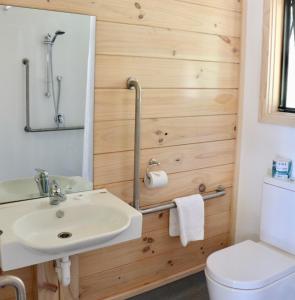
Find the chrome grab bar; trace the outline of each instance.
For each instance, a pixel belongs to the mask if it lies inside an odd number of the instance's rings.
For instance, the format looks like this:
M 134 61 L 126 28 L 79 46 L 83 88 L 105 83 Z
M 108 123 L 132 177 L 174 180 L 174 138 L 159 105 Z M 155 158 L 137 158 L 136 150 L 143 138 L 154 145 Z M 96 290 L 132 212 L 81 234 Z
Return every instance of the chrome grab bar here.
M 165 204 L 152 207 L 140 210 L 139 210 L 143 215 L 162 211 L 171 209 L 176 207 L 176 205 L 174 202 L 170 202 L 170 203 Z M 219 186 L 216 190 L 215 193 L 204 195 L 203 198 L 204 201 L 210 200 L 215 198 L 223 196 L 226 194 L 225 189 L 223 186 Z
M 24 58 L 22 62 L 25 67 L 25 75 L 26 79 L 25 86 L 26 92 L 25 90 L 26 98 L 26 122 L 25 129 L 24 127 L 25 132 L 42 132 L 55 131 L 76 130 L 80 130 L 84 129 L 84 126 L 61 127 L 45 128 L 39 128 L 35 129 L 31 128 L 30 123 L 30 63 L 29 59 L 25 58 Z
M 134 146 L 134 168 L 133 191 L 133 207 L 137 210 L 144 214 L 148 214 L 174 208 L 176 207 L 174 202 L 169 203 L 148 208 L 144 209 L 140 209 L 140 187 L 141 183 L 140 176 L 140 165 L 141 131 L 141 88 L 139 82 L 135 79 L 130 77 L 127 81 L 127 89 L 135 89 L 135 113 Z M 224 186 L 219 186 L 214 193 L 203 196 L 204 201 L 223 196 L 226 194 Z
M 8 275 L 6 276 L 0 276 L 0 288 L 8 286 L 11 286 L 15 288 L 16 294 L 16 299 L 19 300 L 26 300 L 26 291 L 25 286 L 23 282 L 20 278 L 13 276 Z
M 141 137 L 141 88 L 138 81 L 136 79 L 132 78 L 128 78 L 127 85 L 128 89 L 135 89 L 135 116 L 134 143 L 134 170 L 133 193 L 133 205 L 135 209 L 139 210 L 140 208 L 140 159 Z

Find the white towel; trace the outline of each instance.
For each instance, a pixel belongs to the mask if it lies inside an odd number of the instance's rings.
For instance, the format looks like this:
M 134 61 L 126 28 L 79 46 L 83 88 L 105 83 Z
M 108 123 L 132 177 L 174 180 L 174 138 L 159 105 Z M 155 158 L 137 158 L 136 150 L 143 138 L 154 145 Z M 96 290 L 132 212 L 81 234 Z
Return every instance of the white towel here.
M 204 203 L 203 199 L 201 195 L 193 195 L 181 198 L 176 198 L 174 201 L 177 207 L 170 210 L 169 227 L 169 234 L 171 237 L 180 236 L 181 243 L 185 247 L 191 241 L 204 240 Z

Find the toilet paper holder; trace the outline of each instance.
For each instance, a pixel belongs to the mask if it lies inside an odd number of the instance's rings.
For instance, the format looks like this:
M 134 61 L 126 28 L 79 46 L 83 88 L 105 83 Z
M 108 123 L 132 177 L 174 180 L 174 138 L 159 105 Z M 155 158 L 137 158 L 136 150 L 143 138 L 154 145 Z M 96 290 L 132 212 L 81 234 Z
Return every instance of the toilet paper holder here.
M 148 164 L 146 168 L 146 173 L 147 173 L 149 172 L 151 167 L 155 166 L 159 166 L 160 164 L 160 162 L 154 158 L 151 158 L 148 162 Z

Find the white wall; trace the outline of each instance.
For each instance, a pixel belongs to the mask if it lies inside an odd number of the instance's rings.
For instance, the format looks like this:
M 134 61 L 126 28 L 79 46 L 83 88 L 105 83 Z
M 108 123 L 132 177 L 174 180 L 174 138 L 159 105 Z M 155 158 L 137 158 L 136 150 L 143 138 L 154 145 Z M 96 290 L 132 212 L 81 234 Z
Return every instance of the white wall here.
M 244 88 L 240 110 L 242 119 L 240 131 L 241 137 L 240 168 L 238 180 L 237 214 L 236 233 L 236 241 L 240 241 L 246 239 L 259 239 L 260 208 L 263 179 L 271 167 L 272 160 L 277 154 L 291 158 L 295 164 L 295 128 L 286 127 L 261 123 L 258 122 L 260 87 L 260 72 L 261 62 L 262 40 L 263 4 L 263 0 L 246 0 L 244 4 L 246 11 L 245 58 L 244 81 Z
M 55 127 L 54 118 L 54 109 L 52 99 L 44 97 L 46 80 L 45 73 L 45 53 L 46 47 L 43 43 L 44 37 L 47 33 L 53 33 L 58 30 L 62 30 L 67 33 L 57 39 L 53 48 L 54 76 L 61 75 L 63 79 L 62 84 L 60 112 L 64 113 L 66 126 L 80 126 L 84 124 L 84 120 L 86 97 L 87 80 L 91 74 L 87 73 L 89 64 L 90 17 L 81 15 L 11 7 L 7 12 L 0 5 L 0 143 L 0 180 L 6 180 L 35 175 L 34 168 L 43 168 L 55 175 L 82 175 L 83 147 L 83 130 L 54 132 L 30 133 L 24 132 L 25 120 L 25 75 L 22 59 L 27 57 L 30 61 L 31 117 L 31 128 L 38 128 Z

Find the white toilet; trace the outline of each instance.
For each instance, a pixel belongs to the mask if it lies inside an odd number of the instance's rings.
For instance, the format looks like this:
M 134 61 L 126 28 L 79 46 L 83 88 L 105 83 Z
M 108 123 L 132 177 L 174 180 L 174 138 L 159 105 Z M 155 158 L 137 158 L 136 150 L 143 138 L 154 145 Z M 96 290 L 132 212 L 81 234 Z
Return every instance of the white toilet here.
M 295 182 L 289 181 L 282 181 L 271 178 L 266 178 L 264 182 L 262 202 L 260 236 L 261 242 L 246 241 L 216 252 L 208 257 L 205 271 L 210 298 L 210 300 L 295 300 Z

